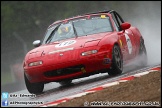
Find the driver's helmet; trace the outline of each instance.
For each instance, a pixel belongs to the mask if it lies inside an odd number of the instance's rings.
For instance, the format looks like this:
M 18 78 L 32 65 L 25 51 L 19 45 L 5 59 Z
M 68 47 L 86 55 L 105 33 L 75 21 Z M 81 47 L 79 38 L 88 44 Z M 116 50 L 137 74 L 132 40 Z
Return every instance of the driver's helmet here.
M 60 28 L 62 33 L 67 33 L 68 31 L 68 27 L 62 27 Z
M 70 31 L 71 27 L 69 26 L 70 27 L 66 26 L 62 26 L 61 28 L 60 26 L 59 33 L 60 34 L 66 34 Z

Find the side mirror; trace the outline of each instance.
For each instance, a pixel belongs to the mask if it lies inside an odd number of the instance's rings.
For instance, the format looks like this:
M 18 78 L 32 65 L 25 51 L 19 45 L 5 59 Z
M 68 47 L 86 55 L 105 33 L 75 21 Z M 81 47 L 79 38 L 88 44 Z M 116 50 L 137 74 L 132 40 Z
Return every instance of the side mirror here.
M 131 26 L 131 24 L 127 22 L 125 22 L 121 24 L 122 31 L 123 30 L 125 30 L 130 28 Z
M 41 41 L 39 40 L 37 40 L 33 42 L 33 46 L 35 47 L 39 47 L 41 45 Z

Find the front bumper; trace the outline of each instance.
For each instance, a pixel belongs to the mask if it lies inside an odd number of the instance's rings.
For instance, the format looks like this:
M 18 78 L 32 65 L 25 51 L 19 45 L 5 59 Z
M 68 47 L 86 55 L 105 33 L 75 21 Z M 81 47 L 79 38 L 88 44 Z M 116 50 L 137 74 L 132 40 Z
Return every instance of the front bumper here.
M 70 78 L 71 79 L 75 78 L 76 77 L 80 76 L 87 73 L 94 72 L 94 71 L 109 68 L 111 65 L 111 54 L 109 52 L 105 51 L 103 52 L 99 52 L 93 55 L 89 55 L 84 57 L 79 58 L 81 59 L 66 62 L 62 63 L 59 63 L 54 65 L 44 66 L 35 67 L 31 68 L 25 68 L 24 70 L 26 75 L 30 82 L 34 83 L 35 82 L 48 82 L 59 81 Z M 110 60 L 109 64 L 104 62 L 105 58 Z M 69 68 L 73 68 L 72 71 L 68 71 Z

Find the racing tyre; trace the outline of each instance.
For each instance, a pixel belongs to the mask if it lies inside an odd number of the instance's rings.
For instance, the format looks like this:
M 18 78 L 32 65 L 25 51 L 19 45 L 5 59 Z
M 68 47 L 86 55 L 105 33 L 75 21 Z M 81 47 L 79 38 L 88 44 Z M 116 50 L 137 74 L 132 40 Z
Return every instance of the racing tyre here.
M 63 86 L 70 85 L 72 82 L 72 80 L 64 80 L 66 81 L 62 81 L 58 82 L 61 83 L 59 84 Z
M 42 93 L 42 92 L 44 88 L 44 83 L 30 83 L 25 74 L 24 75 L 25 83 L 28 91 L 31 93 L 35 94 L 39 94 Z
M 112 62 L 111 67 L 108 71 L 108 74 L 112 76 L 117 75 L 122 73 L 123 69 L 123 61 L 121 53 L 121 51 L 118 45 L 114 45 L 112 53 L 113 58 L 112 56 Z
M 146 47 L 145 46 L 144 41 L 141 37 L 140 42 L 139 55 L 140 65 L 142 66 L 146 66 L 147 64 L 147 60 L 148 62 L 147 58 L 147 54 Z

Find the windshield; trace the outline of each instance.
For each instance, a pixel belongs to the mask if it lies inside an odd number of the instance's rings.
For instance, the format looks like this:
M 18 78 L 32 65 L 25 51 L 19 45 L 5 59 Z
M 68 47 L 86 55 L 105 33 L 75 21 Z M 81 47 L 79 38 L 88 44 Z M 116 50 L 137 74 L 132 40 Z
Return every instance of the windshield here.
M 64 24 L 64 23 L 57 25 L 56 25 L 53 27 L 47 30 L 47 32 L 43 42 L 43 44 L 54 42 L 66 39 L 78 37 L 85 36 L 89 35 L 94 34 L 105 32 L 109 32 L 112 31 L 112 27 L 110 23 L 109 17 L 104 18 L 98 17 L 94 17 L 90 19 L 79 19 L 71 21 L 67 22 L 69 23 Z

